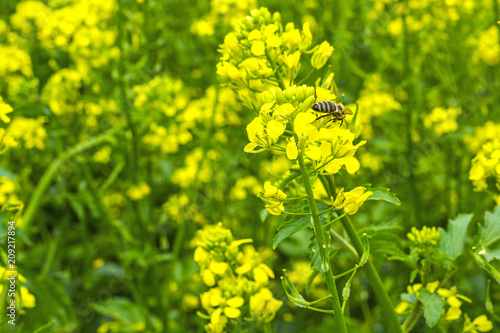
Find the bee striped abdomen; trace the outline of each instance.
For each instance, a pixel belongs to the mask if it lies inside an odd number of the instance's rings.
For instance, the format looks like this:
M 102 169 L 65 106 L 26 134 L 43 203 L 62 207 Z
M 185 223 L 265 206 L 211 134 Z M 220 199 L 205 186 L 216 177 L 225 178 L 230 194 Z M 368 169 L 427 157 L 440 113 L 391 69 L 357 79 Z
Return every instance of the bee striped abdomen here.
M 337 105 L 335 102 L 331 101 L 322 101 L 324 102 L 319 102 L 313 105 L 312 108 L 313 110 L 321 112 L 332 112 L 337 110 Z

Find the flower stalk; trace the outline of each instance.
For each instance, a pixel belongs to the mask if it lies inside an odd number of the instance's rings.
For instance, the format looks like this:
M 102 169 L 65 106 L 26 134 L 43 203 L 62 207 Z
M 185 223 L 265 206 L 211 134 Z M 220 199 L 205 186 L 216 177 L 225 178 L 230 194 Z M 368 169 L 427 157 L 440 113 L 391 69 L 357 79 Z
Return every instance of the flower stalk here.
M 307 196 L 315 235 L 317 239 L 321 257 L 323 264 L 323 269 L 328 289 L 331 295 L 331 301 L 335 318 L 337 323 L 338 332 L 347 332 L 346 324 L 344 319 L 340 302 L 335 282 L 329 261 L 328 249 L 326 245 L 324 233 L 320 219 L 316 202 L 313 193 L 311 184 L 309 179 L 309 175 L 302 156 L 299 154 L 297 158 L 300 168 L 302 176 L 302 180 Z
M 379 275 L 372 262 L 369 259 L 364 266 L 364 271 L 377 298 L 384 312 L 385 323 L 384 324 L 389 332 L 402 332 L 402 329 L 394 309 L 393 304 L 385 288 Z M 347 233 L 358 254 L 363 253 L 363 246 L 350 219 L 347 215 L 341 221 L 341 222 Z

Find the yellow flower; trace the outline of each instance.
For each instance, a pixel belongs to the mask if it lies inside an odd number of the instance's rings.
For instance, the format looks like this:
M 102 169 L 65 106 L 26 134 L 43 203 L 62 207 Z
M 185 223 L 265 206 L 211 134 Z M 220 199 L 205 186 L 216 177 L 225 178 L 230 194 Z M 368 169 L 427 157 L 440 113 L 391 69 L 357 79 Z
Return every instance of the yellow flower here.
M 461 113 L 461 109 L 452 107 L 446 109 L 441 107 L 437 107 L 432 110 L 424 119 L 424 126 L 428 128 L 432 128 L 438 137 L 443 134 L 456 131 L 458 127 L 457 121 L 456 120 Z
M 465 332 L 472 333 L 487 332 L 492 330 L 493 329 L 493 325 L 491 321 L 489 321 L 486 315 L 480 315 L 480 316 L 476 318 L 471 322 L 468 316 L 466 314 L 463 331 L 465 333 L 467 333 Z
M 12 121 L 5 134 L 5 138 L 11 143 L 16 141 L 24 141 L 24 148 L 29 149 L 36 148 L 42 151 L 45 147 L 45 141 L 47 137 L 47 134 L 43 126 L 43 124 L 47 121 L 46 117 L 31 118 L 17 117 Z
M 370 191 L 366 191 L 366 188 L 362 187 L 357 187 L 349 192 L 344 192 L 343 187 L 339 192 L 333 204 L 337 209 L 343 209 L 348 215 L 352 215 L 356 213 L 361 205 L 365 202 L 368 197 L 374 193 Z
M 481 33 L 479 37 L 478 46 L 476 52 L 476 56 L 478 57 L 486 63 L 491 66 L 496 66 L 500 64 L 500 39 L 498 31 L 498 27 L 492 26 Z
M 474 157 L 469 174 L 469 179 L 472 181 L 476 191 L 482 191 L 486 190 L 488 186 L 487 181 L 489 177 L 495 178 L 497 186 L 498 188 L 500 185 L 500 139 L 495 139 L 484 144 L 478 154 Z
M 311 59 L 311 65 L 316 69 L 321 69 L 326 63 L 331 56 L 334 50 L 333 46 L 332 46 L 326 41 L 324 41 L 314 53 Z
M 109 146 L 107 146 L 102 148 L 93 155 L 93 160 L 100 163 L 107 163 L 110 161 L 111 147 Z
M 271 292 L 268 288 L 262 288 L 259 292 L 255 294 L 250 297 L 250 312 L 253 320 L 267 322 L 271 321 L 275 316 L 276 313 L 281 307 L 284 302 L 274 299 Z
M 418 252 L 422 253 L 423 252 L 430 248 L 436 248 L 441 238 L 441 234 L 437 231 L 435 227 L 430 228 L 425 226 L 420 230 L 419 230 L 412 226 L 411 233 L 407 234 L 408 239 L 414 243 Z
M 274 186 L 268 181 L 264 185 L 264 193 L 260 195 L 260 198 L 266 203 L 265 207 L 271 214 L 276 215 L 281 215 L 285 209 L 283 203 L 287 196 L 283 191 Z
M 134 201 L 140 200 L 141 199 L 149 194 L 151 190 L 148 184 L 144 182 L 140 183 L 140 184 L 132 186 L 128 189 L 126 193 L 129 198 Z
M 12 107 L 4 102 L 1 96 L 0 97 L 0 120 L 4 122 L 4 123 L 8 123 L 11 121 L 7 114 L 13 111 Z

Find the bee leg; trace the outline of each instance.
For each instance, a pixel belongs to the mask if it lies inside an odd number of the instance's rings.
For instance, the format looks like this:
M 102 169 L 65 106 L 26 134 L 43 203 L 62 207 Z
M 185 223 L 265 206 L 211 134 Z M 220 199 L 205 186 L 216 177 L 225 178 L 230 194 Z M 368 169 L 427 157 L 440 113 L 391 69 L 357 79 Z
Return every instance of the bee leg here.
M 327 117 L 331 114 L 325 114 L 327 115 L 323 115 L 316 118 L 313 122 L 314 122 L 322 118 Z

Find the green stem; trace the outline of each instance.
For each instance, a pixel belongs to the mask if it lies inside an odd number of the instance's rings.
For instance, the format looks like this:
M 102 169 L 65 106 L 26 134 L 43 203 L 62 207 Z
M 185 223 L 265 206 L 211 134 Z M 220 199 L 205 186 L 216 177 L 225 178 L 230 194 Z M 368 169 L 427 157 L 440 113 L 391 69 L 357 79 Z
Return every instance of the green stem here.
M 330 267 L 328 251 L 325 240 L 325 234 L 320 219 L 316 202 L 313 193 L 311 184 L 309 179 L 309 175 L 302 156 L 300 154 L 297 159 L 301 170 L 303 184 L 307 195 L 315 233 L 318 243 L 323 265 L 322 268 L 325 276 L 328 289 L 332 297 L 331 301 L 332 303 L 334 315 L 337 323 L 338 333 L 346 333 L 347 329 L 345 321 L 343 316 L 338 293 L 337 290 L 331 267 Z
M 279 67 L 278 69 L 275 62 L 270 55 L 268 50 L 266 48 L 266 56 L 271 65 L 272 68 L 275 73 L 278 83 L 281 89 L 285 91 L 286 87 L 280 73 L 279 72 Z
M 359 256 L 355 248 L 343 237 L 339 234 L 333 229 L 330 229 L 330 235 L 336 240 L 356 258 L 357 258 L 358 260 Z
M 420 318 L 422 314 L 423 311 L 419 302 L 417 302 L 417 303 L 414 307 L 411 313 L 408 317 L 403 324 L 403 328 L 404 332 L 410 332 Z
M 30 199 L 23 217 L 23 227 L 25 233 L 29 233 L 29 226 L 35 215 L 40 204 L 42 197 L 62 164 L 72 157 L 104 142 L 109 142 L 113 141 L 113 135 L 118 131 L 122 130 L 123 126 L 118 126 L 100 135 L 91 138 L 71 148 L 63 153 L 50 164 L 37 185 Z
M 386 291 L 379 275 L 372 262 L 369 259 L 364 266 L 364 271 L 383 311 L 384 320 L 384 324 L 389 332 L 402 332 L 402 329 L 394 309 L 393 304 Z M 358 236 L 348 215 L 341 221 L 355 248 L 358 253 L 359 254 L 363 253 L 363 248 L 362 243 Z
M 420 202 L 418 192 L 416 188 L 416 183 L 413 164 L 413 141 L 412 137 L 413 127 L 413 110 L 415 106 L 413 102 L 413 97 L 415 93 L 412 81 L 412 73 L 410 72 L 409 41 L 409 34 L 406 20 L 408 9 L 407 0 L 403 1 L 404 7 L 404 11 L 402 15 L 403 29 L 403 44 L 404 48 L 403 57 L 403 68 L 402 79 L 404 83 L 404 89 L 406 90 L 408 97 L 406 105 L 406 142 L 407 146 L 406 153 L 406 159 L 408 166 L 409 177 L 408 177 L 412 202 L 414 219 L 419 224 L 421 220 L 420 215 Z
M 327 223 L 324 226 L 323 224 L 323 228 L 325 228 L 325 229 L 329 226 L 335 222 L 339 220 L 347 214 L 345 213 Z

